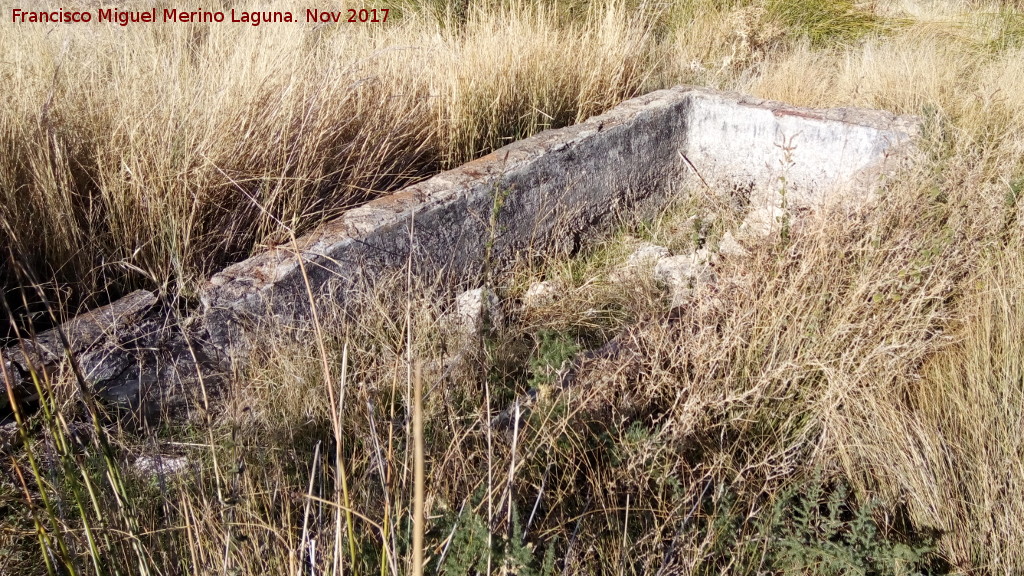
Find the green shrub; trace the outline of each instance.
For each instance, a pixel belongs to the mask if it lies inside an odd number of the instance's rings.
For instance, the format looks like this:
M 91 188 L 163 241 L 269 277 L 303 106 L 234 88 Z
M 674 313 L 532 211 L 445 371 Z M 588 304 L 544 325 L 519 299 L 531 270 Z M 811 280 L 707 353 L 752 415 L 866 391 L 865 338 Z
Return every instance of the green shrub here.
M 773 569 L 783 573 L 838 575 L 846 574 L 907 575 L 946 573 L 945 567 L 935 555 L 935 535 L 926 532 L 902 534 L 877 524 L 875 518 L 881 507 L 878 501 L 870 499 L 858 504 L 845 481 L 823 482 L 818 477 L 783 491 L 774 506 L 770 529 L 769 561 Z
M 807 37 L 813 46 L 848 43 L 878 29 L 884 24 L 883 20 L 871 11 L 861 7 L 851 0 L 838 0 L 827 2 L 820 0 L 769 0 L 766 7 L 769 14 L 798 35 Z

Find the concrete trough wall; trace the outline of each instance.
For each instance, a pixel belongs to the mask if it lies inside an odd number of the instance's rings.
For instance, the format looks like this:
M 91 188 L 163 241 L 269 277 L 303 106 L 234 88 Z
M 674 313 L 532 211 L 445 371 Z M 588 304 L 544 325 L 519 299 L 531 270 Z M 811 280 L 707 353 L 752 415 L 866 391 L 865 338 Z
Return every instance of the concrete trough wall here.
M 484 263 L 499 269 L 523 253 L 569 253 L 625 217 L 652 213 L 693 186 L 707 186 L 718 192 L 740 190 L 755 202 L 776 203 L 784 189 L 789 204 L 819 204 L 841 194 L 868 195 L 880 178 L 911 152 L 918 127 L 916 120 L 879 111 L 847 109 L 812 110 L 699 88 L 679 87 L 637 97 L 581 124 L 545 132 L 507 146 L 487 156 L 350 211 L 311 234 L 228 267 L 213 276 L 202 290 L 200 310 L 175 337 L 142 338 L 150 352 L 164 340 L 189 353 L 181 362 L 196 373 L 195 358 L 232 356 L 260 326 L 271 321 L 300 324 L 308 317 L 310 292 L 317 303 L 343 302 L 349 292 L 372 283 L 382 273 L 412 264 L 418 274 L 443 275 L 454 286 L 477 279 Z M 124 387 L 143 380 L 136 372 L 166 377 L 183 371 L 154 370 L 136 353 L 137 367 L 122 369 L 119 383 L 92 381 L 97 389 L 116 389 L 123 399 Z M 117 340 L 126 331 L 111 324 L 105 347 L 131 354 L 133 349 Z M 33 360 L 7 350 L 4 365 L 25 371 Z M 100 367 L 92 368 L 96 374 L 108 374 Z
M 867 197 L 883 176 L 908 155 L 912 147 L 907 145 L 919 134 L 920 126 L 918 118 L 895 116 L 881 111 L 850 108 L 815 110 L 792 107 L 783 104 L 705 90 L 690 90 L 685 155 L 712 187 L 719 190 L 740 186 L 750 190 L 755 201 L 772 204 L 780 202 L 779 194 L 785 190 L 787 202 L 796 205 L 819 205 Z
M 576 126 L 546 132 L 509 145 L 485 157 L 355 209 L 311 235 L 229 267 L 214 276 L 201 294 L 206 325 L 216 341 L 235 341 L 263 318 L 296 319 L 304 317 L 308 305 L 307 280 L 316 298 L 329 294 L 335 301 L 389 269 L 406 266 L 411 260 L 419 273 L 446 273 L 454 283 L 480 272 L 493 233 L 490 264 L 499 267 L 524 251 L 568 252 L 624 215 L 650 212 L 691 186 L 706 184 L 717 190 L 741 189 L 760 202 L 774 202 L 784 188 L 790 203 L 817 204 L 839 193 L 869 193 L 871 184 L 916 133 L 916 121 L 878 111 L 856 110 L 808 110 L 710 90 L 680 87 L 641 96 Z

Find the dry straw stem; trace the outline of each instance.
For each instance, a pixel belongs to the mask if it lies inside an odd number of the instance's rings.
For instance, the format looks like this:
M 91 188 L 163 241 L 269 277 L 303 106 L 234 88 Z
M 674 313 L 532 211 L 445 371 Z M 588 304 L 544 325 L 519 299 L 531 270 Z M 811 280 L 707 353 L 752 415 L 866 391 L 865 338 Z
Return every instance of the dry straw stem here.
M 413 425 L 412 434 L 414 446 L 414 465 L 413 528 L 412 575 L 419 576 L 423 575 L 424 557 L 425 503 L 425 470 L 423 424 L 423 409 L 422 394 L 423 390 L 422 373 L 422 365 L 417 362 L 414 382 L 413 413 Z

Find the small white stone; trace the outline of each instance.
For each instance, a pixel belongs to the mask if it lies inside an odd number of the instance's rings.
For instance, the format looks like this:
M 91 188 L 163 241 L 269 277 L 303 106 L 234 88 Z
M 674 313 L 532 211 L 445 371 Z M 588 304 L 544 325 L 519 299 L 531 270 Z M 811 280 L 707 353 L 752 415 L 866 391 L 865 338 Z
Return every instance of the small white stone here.
M 734 257 L 745 257 L 749 255 L 749 253 L 736 239 L 731 232 L 727 231 L 723 236 L 719 243 L 718 252 L 722 255 Z
M 645 273 L 651 269 L 659 260 L 671 256 L 671 251 L 664 247 L 643 241 L 636 250 L 628 256 L 624 265 L 614 271 L 609 275 L 609 279 L 613 282 L 619 283 L 628 281 L 634 279 L 640 271 Z
M 716 253 L 712 252 L 705 248 L 701 248 L 692 253 L 692 258 L 696 264 L 713 264 L 717 262 L 718 256 Z
M 630 268 L 636 267 L 651 266 L 656 264 L 660 260 L 671 256 L 671 251 L 662 246 L 649 243 L 644 243 L 631 254 L 627 259 L 626 266 Z
M 492 290 L 486 290 L 482 287 L 461 293 L 456 299 L 454 309 L 446 317 L 446 323 L 454 330 L 464 336 L 471 336 L 480 334 L 483 330 L 484 326 L 485 301 L 484 296 L 485 291 L 487 295 L 487 313 L 492 324 L 500 324 L 502 320 L 499 307 L 499 300 Z
M 789 217 L 787 212 L 780 207 L 769 206 L 752 210 L 740 225 L 738 233 L 742 237 L 752 239 L 767 239 L 772 236 L 779 236 Z
M 141 474 L 159 477 L 175 476 L 181 473 L 187 469 L 189 462 L 186 457 L 180 456 L 152 455 L 154 456 L 141 456 L 137 458 L 134 464 L 135 470 Z
M 558 285 L 551 281 L 543 281 L 532 283 L 523 296 L 522 301 L 525 309 L 534 309 L 552 304 L 557 298 L 559 291 Z
M 699 250 L 688 255 L 676 256 L 660 259 L 655 267 L 653 274 L 655 281 L 667 287 L 670 291 L 673 307 L 678 306 L 689 299 L 696 284 L 710 281 L 713 275 L 709 264 L 710 254 L 705 250 Z
M 682 285 L 688 285 L 697 275 L 696 267 L 694 264 L 694 259 L 692 255 L 683 255 L 664 258 L 657 262 L 654 268 L 653 274 L 655 281 L 670 287 L 674 287 Z

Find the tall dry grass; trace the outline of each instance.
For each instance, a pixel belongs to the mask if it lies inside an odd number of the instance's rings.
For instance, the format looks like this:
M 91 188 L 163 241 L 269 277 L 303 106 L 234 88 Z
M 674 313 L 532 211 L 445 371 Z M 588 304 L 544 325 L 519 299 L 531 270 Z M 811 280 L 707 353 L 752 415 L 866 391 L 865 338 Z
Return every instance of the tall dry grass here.
M 116 293 L 132 286 L 168 287 L 186 296 L 216 266 L 283 239 L 282 224 L 300 232 L 351 206 L 545 128 L 573 123 L 645 90 L 652 81 L 653 11 L 634 12 L 623 1 L 581 3 L 570 19 L 556 3 L 482 3 L 457 12 L 422 3 L 395 4 L 389 23 L 349 25 L 150 24 L 121 27 L 114 25 L 5 25 L 0 31 L 4 52 L 5 102 L 0 108 L 0 221 L 5 245 L 14 245 L 39 278 L 75 289 L 80 300 L 108 288 Z M 292 10 L 300 19 L 307 5 L 279 1 L 259 7 L 268 10 Z M 179 9 L 227 7 L 190 3 Z
M 527 266 L 493 285 L 512 313 L 470 345 L 447 325 L 445 288 L 392 277 L 322 322 L 322 331 L 266 339 L 250 370 L 235 376 L 223 402 L 191 421 L 142 434 L 81 426 L 73 408 L 58 403 L 27 419 L 0 491 L 7 518 L 0 536 L 0 572 L 43 573 L 40 557 L 82 573 L 405 573 L 413 566 L 413 511 L 421 504 L 427 515 L 423 563 L 428 573 L 560 573 L 749 574 L 762 573 L 1001 574 L 1021 572 L 1021 394 L 1021 194 L 1024 189 L 1024 82 L 1018 9 L 1008 3 L 910 2 L 883 5 L 809 4 L 707 2 L 675 3 L 657 25 L 627 24 L 612 12 L 543 11 L 521 4 L 452 12 L 458 25 L 414 13 L 383 36 L 355 31 L 354 47 L 375 44 L 408 87 L 447 97 L 402 100 L 433 121 L 411 149 L 439 164 L 456 161 L 553 122 L 568 122 L 613 102 L 611 87 L 688 78 L 805 105 L 865 105 L 923 116 L 922 163 L 894 180 L 869 210 L 806 215 L 784 236 L 719 265 L 717 283 L 697 290 L 690 305 L 671 312 L 659 288 L 643 277 L 624 288 L 607 280 L 629 249 L 616 237 L 574 258 Z M 716 239 L 743 215 L 721 212 L 721 203 L 698 198 L 630 231 L 679 250 Z M 619 353 L 583 362 L 572 387 L 555 385 L 563 361 L 617 337 Z M 136 455 L 185 455 L 190 465 L 183 476 L 131 472 Z M 561 284 L 562 295 L 548 305 L 521 314 L 515 299 L 539 277 Z M 201 163 L 210 184 L 285 199 L 284 188 L 246 188 L 234 172 L 217 181 L 219 165 Z M 423 417 L 425 501 L 416 498 L 413 421 Z M 398 39 L 426 29 L 438 53 L 414 49 L 392 58 Z M 422 412 L 414 411 L 413 359 L 424 362 Z M 425 90 L 418 74 L 436 64 L 447 71 Z M 343 37 L 327 30 L 324 45 L 341 51 Z M 238 124 L 277 135 L 252 118 Z M 236 85 L 238 97 L 250 97 L 254 84 Z M 813 38 L 824 22 L 836 33 Z M 580 61 L 603 75 L 571 69 Z

